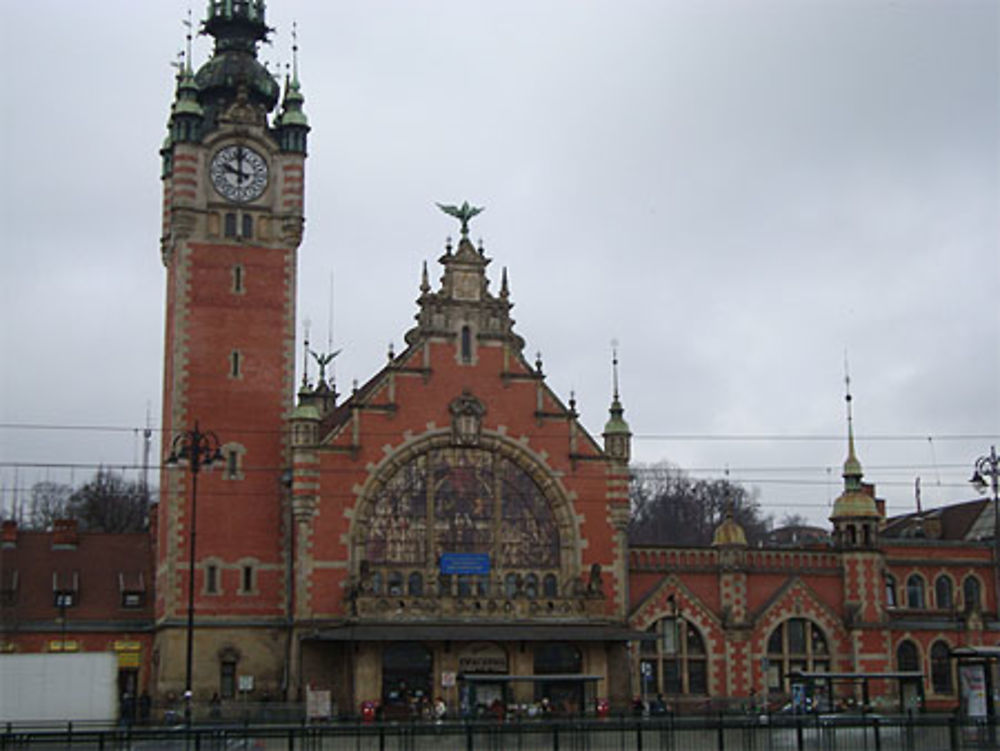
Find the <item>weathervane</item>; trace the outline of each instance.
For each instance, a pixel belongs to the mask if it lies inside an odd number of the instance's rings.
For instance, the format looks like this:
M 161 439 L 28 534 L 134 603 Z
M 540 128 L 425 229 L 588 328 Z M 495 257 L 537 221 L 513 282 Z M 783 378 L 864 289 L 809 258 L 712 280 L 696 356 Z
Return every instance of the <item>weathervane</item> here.
M 472 206 L 466 201 L 459 207 L 451 205 L 436 204 L 443 212 L 460 220 L 461 222 L 461 234 L 463 238 L 468 238 L 468 224 L 469 220 L 483 211 L 484 207 L 476 207 Z

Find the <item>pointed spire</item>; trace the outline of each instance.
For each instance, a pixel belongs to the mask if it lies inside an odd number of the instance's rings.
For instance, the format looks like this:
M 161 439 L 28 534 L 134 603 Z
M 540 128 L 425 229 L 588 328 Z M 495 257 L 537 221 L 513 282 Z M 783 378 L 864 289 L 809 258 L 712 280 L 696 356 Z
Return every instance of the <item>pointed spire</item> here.
M 426 260 L 423 261 L 421 276 L 420 291 L 423 295 L 429 293 L 430 287 L 428 269 Z
M 303 372 L 301 390 L 306 391 L 309 385 L 308 376 L 309 354 L 309 321 L 307 320 L 304 325 L 305 331 L 303 345 Z
M 292 57 L 291 76 L 286 75 L 284 97 L 282 103 L 282 111 L 275 123 L 281 134 L 281 147 L 286 151 L 305 153 L 306 149 L 306 136 L 309 130 L 308 119 L 303 110 L 305 98 L 301 91 L 298 72 L 298 57 L 297 24 L 293 23 L 292 38 Z
M 609 419 L 605 426 L 604 433 L 606 444 L 609 436 L 616 435 L 628 437 L 631 435 L 629 426 L 624 417 L 624 409 L 620 400 L 618 371 L 617 340 L 612 342 L 613 397 L 609 410 Z
M 508 276 L 507 267 L 503 267 L 502 272 L 500 295 L 501 299 L 509 299 L 509 293 Z
M 852 398 L 849 372 L 845 356 L 845 396 L 848 436 L 848 455 L 843 468 L 844 487 L 846 492 L 855 492 L 861 490 L 861 481 L 863 474 L 861 464 L 856 455 L 855 448 L 853 425 Z

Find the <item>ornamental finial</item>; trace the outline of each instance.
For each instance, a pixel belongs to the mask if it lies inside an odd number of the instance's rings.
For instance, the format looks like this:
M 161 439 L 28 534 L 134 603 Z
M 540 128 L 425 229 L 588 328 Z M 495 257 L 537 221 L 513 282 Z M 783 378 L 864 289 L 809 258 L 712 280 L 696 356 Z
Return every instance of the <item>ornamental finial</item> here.
M 469 220 L 483 211 L 484 207 L 476 207 L 472 206 L 466 201 L 460 207 L 452 205 L 444 205 L 440 203 L 436 204 L 443 212 L 460 220 L 461 224 L 461 235 L 464 239 L 468 237 L 468 224 Z

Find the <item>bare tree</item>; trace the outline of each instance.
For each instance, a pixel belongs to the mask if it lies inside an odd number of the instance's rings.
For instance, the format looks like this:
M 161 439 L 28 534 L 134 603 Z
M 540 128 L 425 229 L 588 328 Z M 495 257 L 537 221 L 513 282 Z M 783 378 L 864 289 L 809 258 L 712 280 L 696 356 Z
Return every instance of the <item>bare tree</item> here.
M 41 530 L 51 530 L 54 520 L 68 517 L 68 508 L 69 500 L 72 493 L 72 487 L 66 484 L 49 481 L 41 481 L 32 485 L 30 492 L 29 507 L 27 517 L 24 521 L 25 528 Z
M 630 489 L 632 512 L 629 529 L 629 540 L 634 544 L 704 545 L 711 543 L 715 529 L 731 506 L 736 521 L 743 527 L 749 543 L 753 544 L 765 536 L 772 524 L 771 518 L 763 516 L 757 498 L 757 492 L 724 479 L 712 480 L 694 479 L 677 467 L 666 463 L 634 466 Z
M 123 476 L 105 468 L 100 468 L 92 480 L 73 492 L 68 504 L 69 517 L 78 519 L 82 530 L 118 533 L 143 531 L 148 527 L 149 495 L 141 482 L 126 480 Z

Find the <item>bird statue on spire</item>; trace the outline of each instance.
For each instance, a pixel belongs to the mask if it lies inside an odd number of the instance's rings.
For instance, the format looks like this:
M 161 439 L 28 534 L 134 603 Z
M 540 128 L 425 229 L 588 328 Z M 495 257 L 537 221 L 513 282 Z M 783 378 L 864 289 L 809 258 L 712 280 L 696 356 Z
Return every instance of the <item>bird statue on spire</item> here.
M 463 238 L 468 238 L 468 224 L 469 220 L 483 211 L 484 207 L 477 207 L 471 206 L 466 200 L 460 207 L 452 205 L 436 204 L 443 212 L 460 220 L 461 222 L 461 234 Z

